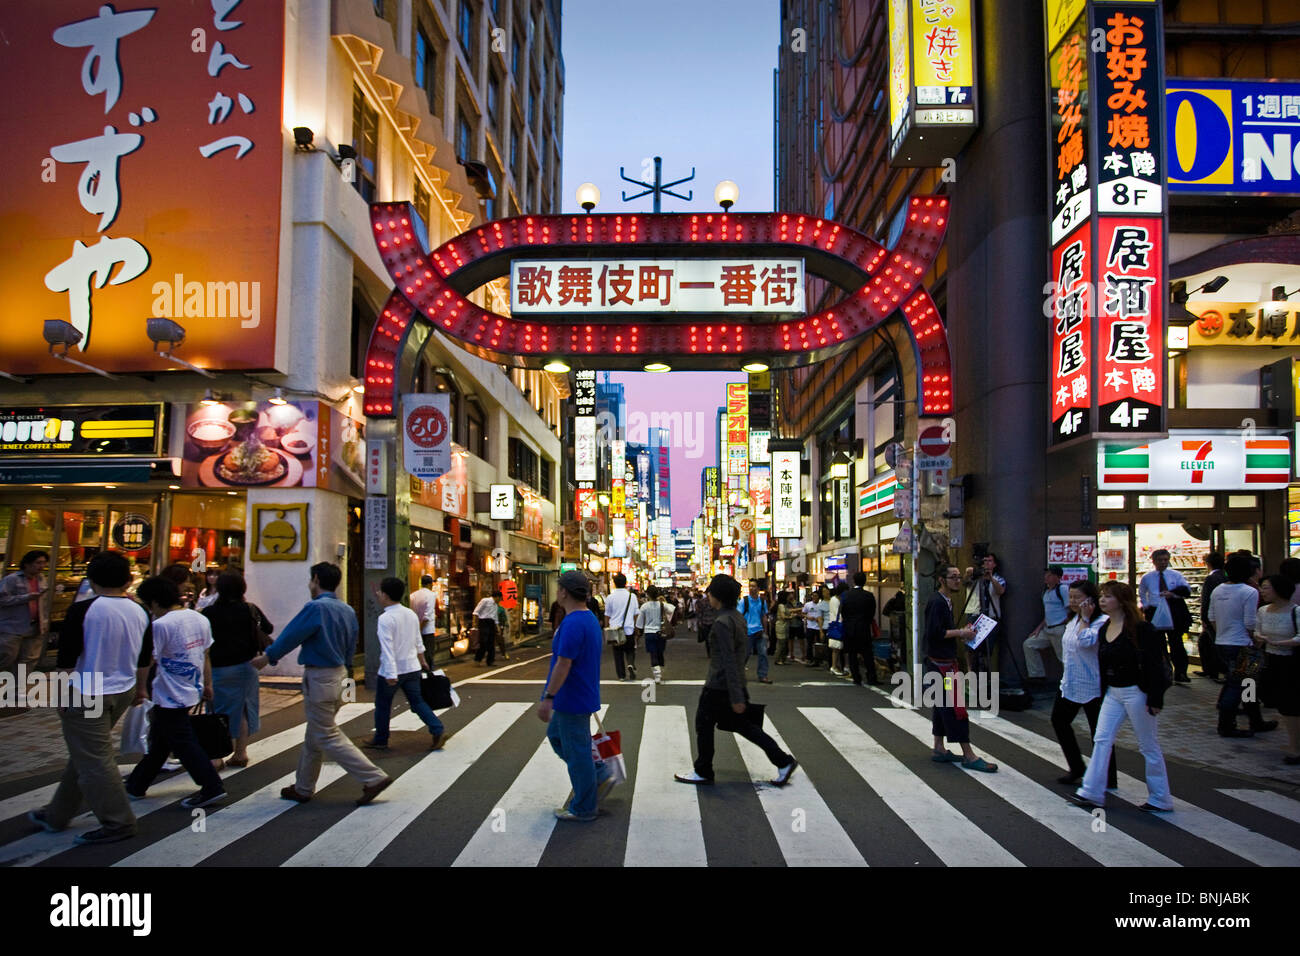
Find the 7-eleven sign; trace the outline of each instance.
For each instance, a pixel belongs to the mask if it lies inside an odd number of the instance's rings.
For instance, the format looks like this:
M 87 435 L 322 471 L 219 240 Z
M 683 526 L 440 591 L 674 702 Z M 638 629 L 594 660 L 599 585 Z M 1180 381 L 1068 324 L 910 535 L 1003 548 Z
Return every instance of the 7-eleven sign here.
M 1173 433 L 1170 438 L 1135 446 L 1105 444 L 1100 445 L 1098 465 L 1099 488 L 1120 490 L 1127 489 L 1167 491 L 1197 490 L 1201 491 L 1281 488 L 1288 486 L 1291 460 L 1289 438 L 1285 436 L 1243 437 L 1242 433 L 1216 434 Z

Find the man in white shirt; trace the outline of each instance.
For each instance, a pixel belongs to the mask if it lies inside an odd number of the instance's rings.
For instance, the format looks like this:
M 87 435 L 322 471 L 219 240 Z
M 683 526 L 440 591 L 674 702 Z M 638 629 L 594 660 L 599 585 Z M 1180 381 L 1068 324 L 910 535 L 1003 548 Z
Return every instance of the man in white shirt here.
M 436 604 L 436 596 L 432 588 L 434 581 L 433 576 L 425 574 L 421 579 L 421 587 L 410 594 L 410 609 L 415 613 L 420 624 L 420 629 L 426 653 L 432 654 L 432 639 L 435 634 Z
M 1175 682 L 1186 684 L 1191 682 L 1188 673 L 1188 656 L 1183 643 L 1183 635 L 1187 633 L 1191 624 L 1190 612 L 1186 608 L 1185 599 L 1191 595 L 1190 587 L 1180 572 L 1169 568 L 1170 554 L 1165 548 L 1152 551 L 1151 560 L 1155 569 L 1142 577 L 1139 590 L 1140 604 L 1147 619 L 1168 646 Z
M 389 750 L 389 731 L 392 703 L 398 687 L 404 693 L 412 710 L 427 725 L 433 739 L 429 750 L 441 750 L 446 735 L 444 726 L 421 694 L 420 680 L 422 669 L 429 669 L 421 643 L 420 620 L 415 611 L 400 604 L 406 586 L 399 578 L 389 577 L 381 581 L 379 599 L 383 609 L 378 619 L 377 630 L 380 652 L 375 708 L 375 734 L 361 745 L 372 750 Z
M 49 832 L 64 831 L 84 801 L 96 815 L 101 827 L 78 835 L 76 842 L 86 844 L 109 843 L 127 839 L 136 834 L 136 823 L 114 755 L 112 728 L 136 698 L 137 667 L 150 618 L 139 604 L 125 595 L 131 580 L 131 567 L 125 556 L 108 550 L 91 557 L 86 572 L 98 597 L 70 607 L 60 638 L 58 664 L 61 670 L 71 669 L 73 685 L 80 691 L 99 695 L 84 707 L 66 707 L 58 710 L 70 757 L 63 776 L 49 804 L 28 814 L 29 819 Z
M 821 588 L 808 593 L 807 600 L 803 606 L 803 613 L 805 633 L 805 666 L 817 667 L 819 663 L 815 659 L 814 646 L 822 641 L 823 615 L 819 601 Z
M 478 631 L 479 641 L 475 656 L 476 665 L 481 663 L 486 653 L 486 666 L 492 667 L 495 662 L 495 652 L 497 640 L 497 606 L 490 591 L 484 595 L 473 611 Z
M 635 629 L 639 607 L 637 599 L 626 587 L 626 576 L 620 573 L 613 575 L 615 587 L 605 600 L 605 642 L 612 646 L 616 673 L 619 680 L 637 680 L 635 665 Z

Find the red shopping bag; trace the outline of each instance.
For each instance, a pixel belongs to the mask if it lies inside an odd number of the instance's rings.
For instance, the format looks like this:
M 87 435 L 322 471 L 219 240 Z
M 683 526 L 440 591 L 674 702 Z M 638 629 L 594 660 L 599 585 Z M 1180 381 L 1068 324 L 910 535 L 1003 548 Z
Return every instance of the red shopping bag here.
M 624 759 L 621 750 L 621 736 L 619 731 L 606 731 L 597 713 L 596 718 L 599 733 L 592 735 L 592 746 L 593 760 L 597 762 L 605 762 L 610 768 L 616 782 L 620 783 L 626 780 L 626 771 Z

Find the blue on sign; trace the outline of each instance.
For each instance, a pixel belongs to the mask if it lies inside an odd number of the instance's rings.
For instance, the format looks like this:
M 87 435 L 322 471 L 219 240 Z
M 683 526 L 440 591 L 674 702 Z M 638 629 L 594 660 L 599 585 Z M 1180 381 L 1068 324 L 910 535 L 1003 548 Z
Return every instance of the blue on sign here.
M 1166 91 L 1166 113 L 1168 152 L 1168 185 L 1171 192 L 1263 194 L 1300 194 L 1300 82 L 1169 78 Z

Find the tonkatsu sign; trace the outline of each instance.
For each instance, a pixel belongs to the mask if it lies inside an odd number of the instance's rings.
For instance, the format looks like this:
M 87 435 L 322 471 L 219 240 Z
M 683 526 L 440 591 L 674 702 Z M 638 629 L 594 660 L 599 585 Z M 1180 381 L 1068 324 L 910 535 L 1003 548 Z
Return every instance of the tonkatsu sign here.
M 526 216 L 486 223 L 430 251 L 422 247 L 414 213 L 408 203 L 372 203 L 371 224 L 378 251 L 396 286 L 372 333 L 365 366 L 365 412 L 371 416 L 391 417 L 403 388 L 404 359 L 434 328 L 488 361 L 536 369 L 558 361 L 577 369 L 727 369 L 758 361 L 777 369 L 813 364 L 850 349 L 897 313 L 913 341 L 921 414 L 947 415 L 952 409 L 951 362 L 943 320 L 921 281 L 938 254 L 950 211 L 946 196 L 912 197 L 905 208 L 904 228 L 890 250 L 854 229 L 827 219 L 789 213 L 629 214 Z M 470 301 L 469 296 L 485 283 L 511 278 L 511 315 L 497 314 Z M 842 290 L 842 299 L 808 315 L 804 288 L 812 276 Z

